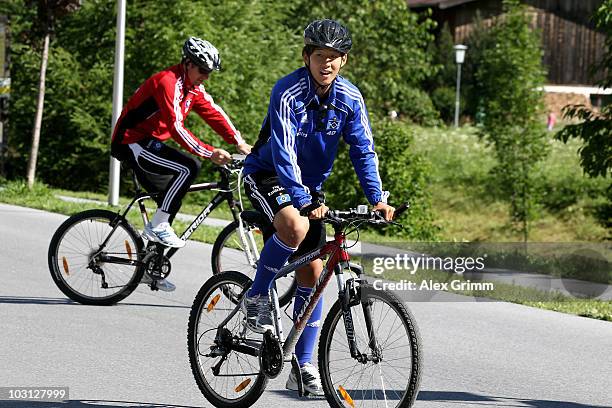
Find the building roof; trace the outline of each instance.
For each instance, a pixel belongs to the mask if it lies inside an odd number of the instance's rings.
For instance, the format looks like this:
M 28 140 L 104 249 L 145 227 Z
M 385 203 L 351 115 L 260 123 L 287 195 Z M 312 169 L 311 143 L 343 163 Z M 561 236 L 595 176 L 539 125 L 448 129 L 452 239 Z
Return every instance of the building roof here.
M 466 3 L 471 2 L 477 0 L 407 0 L 407 3 L 410 8 L 435 7 L 443 9 L 454 7 Z

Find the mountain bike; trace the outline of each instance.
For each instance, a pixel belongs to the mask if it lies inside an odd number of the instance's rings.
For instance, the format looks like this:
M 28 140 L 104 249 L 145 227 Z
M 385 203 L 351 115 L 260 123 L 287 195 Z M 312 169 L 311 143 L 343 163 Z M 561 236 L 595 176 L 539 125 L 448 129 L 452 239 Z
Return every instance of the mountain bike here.
M 278 271 L 270 292 L 272 313 L 275 324 L 275 333 L 269 330 L 261 336 L 248 330 L 241 306 L 242 299 L 253 282 L 245 274 L 229 271 L 213 276 L 200 289 L 192 306 L 188 326 L 188 351 L 192 372 L 200 390 L 207 400 L 217 407 L 239 407 L 253 405 L 262 394 L 269 380 L 278 377 L 285 363 L 290 361 L 295 371 L 300 373 L 293 349 L 322 293 L 334 275 L 338 288 L 338 298 L 326 317 L 321 331 L 318 352 L 318 362 L 324 392 L 328 403 L 333 407 L 378 406 L 411 407 L 417 396 L 422 368 L 419 331 L 409 310 L 394 293 L 376 289 L 368 284 L 362 270 L 353 275 L 344 275 L 350 270 L 346 236 L 366 223 L 379 225 L 388 223 L 378 214 L 361 207 L 346 211 L 329 211 L 324 220 L 333 226 L 334 238 L 318 248 L 287 264 Z M 275 283 L 289 273 L 316 259 L 329 257 L 311 295 L 305 302 L 286 338 L 283 331 L 279 301 Z M 305 395 L 300 377 L 298 373 L 299 395 Z M 401 213 L 405 206 L 395 213 Z
M 121 213 L 102 209 L 85 210 L 70 217 L 56 230 L 51 240 L 48 253 L 48 263 L 51 276 L 60 290 L 71 299 L 82 304 L 97 305 L 112 305 L 122 300 L 134 291 L 146 273 L 152 290 L 156 290 L 156 281 L 167 277 L 171 271 L 171 258 L 179 248 L 168 248 L 158 243 L 145 241 L 126 217 L 131 208 L 137 203 L 142 217 L 143 226 L 149 221 L 144 201 L 157 195 L 143 192 L 133 173 L 135 196 Z M 258 251 L 258 227 L 242 220 L 239 215 L 243 208 L 240 198 L 236 199 L 234 194 L 238 187 L 244 156 L 235 155 L 230 164 L 216 168 L 221 176 L 219 182 L 193 184 L 187 192 L 209 190 L 218 192 L 194 219 L 180 237 L 186 241 L 216 207 L 224 202 L 228 204 L 234 220 L 231 224 L 237 233 L 228 234 L 233 240 L 225 239 L 224 244 L 213 256 L 213 263 L 220 265 L 230 256 L 234 257 L 233 267 L 239 266 L 238 258 L 245 265 L 244 272 L 254 274 Z

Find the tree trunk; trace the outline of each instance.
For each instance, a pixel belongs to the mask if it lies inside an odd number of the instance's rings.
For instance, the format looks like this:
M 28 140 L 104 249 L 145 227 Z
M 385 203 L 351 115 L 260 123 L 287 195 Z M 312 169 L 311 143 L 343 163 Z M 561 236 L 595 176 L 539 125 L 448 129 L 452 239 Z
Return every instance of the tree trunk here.
M 47 29 L 44 40 L 40 73 L 39 91 L 36 114 L 32 137 L 32 143 L 30 156 L 27 171 L 27 182 L 30 189 L 33 187 L 35 176 L 39 146 L 41 126 L 43 113 L 45 90 L 46 74 L 48 58 L 50 37 L 50 33 Z

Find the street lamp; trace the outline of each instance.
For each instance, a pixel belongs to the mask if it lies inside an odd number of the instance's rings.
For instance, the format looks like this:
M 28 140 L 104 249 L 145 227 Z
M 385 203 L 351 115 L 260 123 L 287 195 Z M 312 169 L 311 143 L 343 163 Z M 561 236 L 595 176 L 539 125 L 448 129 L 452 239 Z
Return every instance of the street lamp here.
M 114 80 L 113 81 L 113 99 L 112 118 L 111 135 L 121 113 L 122 107 L 124 80 L 124 59 L 125 37 L 126 0 L 117 0 L 117 7 L 115 53 Z M 109 172 L 109 185 L 108 204 L 114 206 L 118 205 L 119 201 L 120 173 L 120 162 L 113 157 L 110 157 Z
M 459 44 L 454 46 L 455 54 L 455 59 L 457 66 L 457 73 L 456 94 L 455 109 L 454 126 L 457 127 L 459 126 L 460 96 L 460 92 L 461 70 L 461 64 L 463 64 L 465 58 L 465 54 L 468 47 L 464 45 Z

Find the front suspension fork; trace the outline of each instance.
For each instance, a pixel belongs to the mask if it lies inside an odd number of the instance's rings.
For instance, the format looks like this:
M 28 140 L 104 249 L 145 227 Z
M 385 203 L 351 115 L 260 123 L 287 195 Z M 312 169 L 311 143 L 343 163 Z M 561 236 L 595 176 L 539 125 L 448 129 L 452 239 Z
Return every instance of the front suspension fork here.
M 360 362 L 366 364 L 369 360 L 378 363 L 382 358 L 375 331 L 372 320 L 372 302 L 369 298 L 363 299 L 360 289 L 356 286 L 353 278 L 346 281 L 345 290 L 345 300 L 342 304 L 343 317 L 351 356 Z M 366 353 L 361 353 L 357 345 L 355 333 L 354 324 L 351 307 L 356 306 L 361 303 L 368 337 L 368 345 L 372 353 L 369 357 Z

